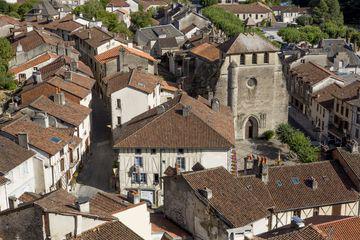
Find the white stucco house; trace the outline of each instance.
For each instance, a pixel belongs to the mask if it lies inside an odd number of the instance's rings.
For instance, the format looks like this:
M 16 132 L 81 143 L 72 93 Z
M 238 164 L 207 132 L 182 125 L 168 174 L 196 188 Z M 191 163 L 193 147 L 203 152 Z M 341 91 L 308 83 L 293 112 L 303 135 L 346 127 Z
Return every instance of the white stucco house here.
M 176 96 L 172 99 L 157 107 L 149 110 L 131 120 L 122 126 L 114 130 L 114 150 L 118 153 L 119 171 L 119 186 L 122 193 L 135 189 L 140 191 L 141 197 L 156 206 L 162 205 L 162 178 L 167 167 L 178 165 L 182 171 L 189 171 L 197 162 L 207 168 L 221 166 L 230 171 L 231 165 L 231 151 L 235 142 L 232 115 L 229 108 L 220 105 L 217 99 L 213 100 L 211 106 L 204 98 L 194 99 L 184 93 Z
M 35 152 L 34 161 L 34 166 L 36 186 L 35 191 L 37 193 L 47 193 L 53 190 L 60 188 L 66 189 L 72 177 L 70 170 L 74 156 L 69 155 L 74 153 L 71 149 L 77 149 L 81 142 L 81 139 L 73 135 L 73 132 L 63 131 L 49 126 L 49 117 L 46 113 L 38 112 L 33 117 L 23 116 L 18 116 L 3 127 L 1 129 L 1 134 L 6 137 L 14 141 L 17 141 L 19 145 Z
M 23 193 L 28 191 L 35 192 L 36 186 L 34 166 L 34 158 L 35 153 L 33 151 L 26 149 L 22 147 L 16 143 L 0 135 L 0 176 L 0 211 L 7 209 L 16 205 L 16 201 Z
M 106 86 L 106 93 L 111 111 L 111 119 L 112 129 L 122 125 L 134 117 L 146 111 L 159 105 L 160 103 L 160 83 L 162 79 L 160 77 L 134 69 L 127 72 L 119 72 L 104 78 L 103 80 Z
M 138 200 L 133 196 L 133 202 L 126 201 L 128 200 L 120 195 L 100 192 L 89 198 L 77 198 L 61 189 L 28 201 L 26 201 L 16 209 L 5 212 L 0 212 L 0 229 L 2 236 L 8 239 L 52 239 L 56 240 L 71 239 L 104 239 L 128 239 L 131 235 L 133 240 L 151 240 L 151 233 L 150 216 L 145 203 Z M 113 230 L 119 223 L 122 231 L 113 231 Z M 105 228 L 113 234 L 99 230 Z M 87 238 L 88 234 L 99 234 L 98 237 L 91 235 Z M 111 227 L 112 223 L 116 225 Z M 28 233 L 31 228 L 31 234 Z M 14 222 L 18 224 L 11 224 Z

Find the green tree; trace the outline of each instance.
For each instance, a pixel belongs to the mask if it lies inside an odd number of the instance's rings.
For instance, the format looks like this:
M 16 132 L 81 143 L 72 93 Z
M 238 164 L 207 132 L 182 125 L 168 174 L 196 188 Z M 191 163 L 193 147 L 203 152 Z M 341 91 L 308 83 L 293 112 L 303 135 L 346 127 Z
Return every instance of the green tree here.
M 329 18 L 328 15 L 329 9 L 327 5 L 325 0 L 319 0 L 317 5 L 313 8 L 312 15 L 314 22 L 314 23 L 318 24 L 322 24 Z
M 340 6 L 338 0 L 326 0 L 326 2 L 328 9 L 328 14 L 329 20 L 330 20 L 336 24 L 341 25 L 344 23 L 343 15 L 340 9 Z
M 305 38 L 306 41 L 314 45 L 315 44 L 319 43 L 319 41 L 323 39 L 328 37 L 327 34 L 324 34 L 319 27 L 315 26 L 305 26 L 300 28 L 300 31 L 304 34 Z
M 131 21 L 133 30 L 135 31 L 140 28 L 151 26 L 152 20 L 152 13 L 150 12 L 146 12 L 142 9 L 139 9 L 139 11 L 132 13 L 131 14 Z
M 301 26 L 312 25 L 313 23 L 313 18 L 310 16 L 307 15 L 303 15 L 301 16 L 296 19 L 296 23 Z
M 286 27 L 288 28 L 283 28 L 279 30 L 278 35 L 281 36 L 284 41 L 290 43 L 298 43 L 303 40 L 304 40 L 304 37 L 302 33 L 296 28 L 290 27 Z
M 12 73 L 8 72 L 8 63 L 12 58 L 14 55 L 14 53 L 10 43 L 6 38 L 0 38 L 0 87 L 4 89 L 12 89 L 16 88 L 16 85 L 14 81 L 14 77 Z
M 201 0 L 200 2 L 202 6 L 206 7 L 209 6 L 219 3 L 218 2 L 217 0 Z
M 14 53 L 11 45 L 9 41 L 5 38 L 0 38 L 0 64 L 3 65 L 7 66 L 8 63 L 14 55 Z

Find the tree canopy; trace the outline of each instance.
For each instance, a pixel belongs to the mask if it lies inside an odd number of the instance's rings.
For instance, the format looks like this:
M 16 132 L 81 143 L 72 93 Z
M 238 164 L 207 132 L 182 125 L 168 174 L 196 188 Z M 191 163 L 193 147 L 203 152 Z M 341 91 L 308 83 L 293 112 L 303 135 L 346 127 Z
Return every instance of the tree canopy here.
M 37 2 L 37 0 L 26 0 L 24 3 L 20 4 L 16 3 L 12 4 L 8 3 L 3 0 L 0 0 L 0 12 L 7 15 L 17 18 L 21 19 L 25 17 L 23 16 L 30 11 Z
M 140 7 L 138 12 L 131 13 L 131 21 L 133 30 L 135 31 L 140 28 L 151 26 L 152 22 L 153 10 L 148 11 L 144 11 L 142 7 Z
M 284 41 L 291 43 L 298 43 L 302 41 L 304 41 L 308 42 L 312 44 L 317 44 L 321 40 L 328 37 L 327 33 L 322 32 L 320 28 L 317 26 L 312 26 L 308 25 L 301 27 L 297 28 L 293 27 L 287 27 L 280 30 L 279 30 L 278 34 L 282 37 Z
M 126 26 L 124 22 L 120 22 L 118 19 L 116 14 L 108 12 L 105 9 L 107 2 L 106 0 L 90 0 L 83 5 L 79 6 L 74 9 L 74 13 L 78 16 L 81 12 L 85 18 L 90 19 L 96 19 L 102 21 L 104 25 L 108 28 L 109 31 L 116 33 L 121 33 L 126 35 L 127 36 L 131 36 L 131 32 Z
M 12 58 L 14 55 L 14 53 L 10 43 L 6 38 L 0 38 L 0 88 L 7 89 L 12 89 L 16 88 L 16 85 L 14 81 L 14 76 L 8 70 L 8 63 Z

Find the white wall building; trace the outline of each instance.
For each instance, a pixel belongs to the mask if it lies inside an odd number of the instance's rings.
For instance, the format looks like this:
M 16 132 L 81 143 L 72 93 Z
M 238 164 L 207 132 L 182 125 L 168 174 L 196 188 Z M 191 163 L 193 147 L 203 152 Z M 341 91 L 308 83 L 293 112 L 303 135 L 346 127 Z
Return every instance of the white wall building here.
M 114 148 L 118 154 L 120 191 L 124 193 L 132 189 L 140 189 L 141 198 L 150 202 L 155 205 L 162 205 L 162 178 L 167 167 L 178 165 L 182 171 L 189 171 L 197 162 L 208 168 L 222 166 L 230 171 L 231 160 L 231 156 L 230 152 L 234 144 L 234 136 L 232 116 L 230 110 L 226 107 L 220 106 L 218 101 L 214 99 L 212 108 L 209 104 L 192 98 L 184 94 L 182 94 L 169 101 L 134 118 L 120 128 L 115 130 L 114 142 Z
M 106 92 L 111 109 L 112 129 L 114 129 L 118 126 L 122 125 L 138 115 L 146 111 L 159 105 L 160 103 L 160 83 L 162 79 L 154 75 L 138 71 L 139 70 L 130 70 L 130 72 L 117 73 L 109 76 L 103 79 L 106 85 Z

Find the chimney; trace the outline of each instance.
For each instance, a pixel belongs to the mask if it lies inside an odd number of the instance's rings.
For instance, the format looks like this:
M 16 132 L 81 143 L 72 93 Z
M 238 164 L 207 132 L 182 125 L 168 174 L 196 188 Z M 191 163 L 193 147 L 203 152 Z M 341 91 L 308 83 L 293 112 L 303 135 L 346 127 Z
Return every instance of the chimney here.
M 208 200 L 210 200 L 212 198 L 213 194 L 212 195 L 212 190 L 206 187 L 202 189 L 199 189 L 200 194 Z
M 140 195 L 138 191 L 134 190 L 129 190 L 127 194 L 127 197 L 128 201 L 134 204 L 136 204 L 140 203 Z
M 6 110 L 10 113 L 14 113 L 18 108 L 18 106 L 17 102 L 10 102 L 8 108 L 8 110 Z
M 35 122 L 41 126 L 45 128 L 48 128 L 49 126 L 49 119 L 47 113 L 43 112 L 37 112 L 33 118 L 34 123 Z
M 181 171 L 180 172 L 180 167 L 178 163 L 176 163 L 175 166 L 175 171 L 176 175 L 179 175 Z
M 72 71 L 66 70 L 64 74 L 64 80 L 70 82 L 71 82 L 72 75 L 71 72 Z
M 211 98 L 211 107 L 213 111 L 218 112 L 220 111 L 220 102 L 217 98 L 213 98 L 212 100 Z
M 268 159 L 267 157 L 263 157 L 261 165 L 261 178 L 262 182 L 266 183 L 264 184 L 268 183 L 269 179 L 268 180 L 269 176 L 269 172 Z
M 75 21 L 76 19 L 76 15 L 74 13 L 72 16 L 72 20 Z
M 18 144 L 26 149 L 29 149 L 29 145 L 28 134 L 24 132 L 20 132 L 19 134 L 18 132 Z
M 32 76 L 35 83 L 36 84 L 41 83 L 42 81 L 42 77 L 40 71 L 37 70 L 33 72 Z
M 29 32 L 33 31 L 33 26 L 31 25 L 27 25 L 26 27 L 26 31 Z
M 20 42 L 19 42 L 16 48 L 16 53 L 18 53 L 23 52 L 23 48 Z
M 253 160 L 253 169 L 252 169 L 254 174 L 258 176 L 260 171 L 259 170 L 259 164 L 261 156 L 259 154 L 256 159 L 255 157 Z
M 54 102 L 60 105 L 65 105 L 66 101 L 65 103 L 65 97 L 64 92 L 58 92 L 60 93 L 56 93 L 54 96 Z
M 315 190 L 318 188 L 318 184 L 317 180 L 313 177 L 311 175 L 310 179 L 311 187 L 314 191 Z
M 78 63 L 76 59 L 72 58 L 71 59 L 70 66 L 70 70 L 74 72 L 78 71 L 77 70 Z
M 157 113 L 158 115 L 164 113 L 165 111 L 165 107 L 162 105 L 161 105 L 157 107 Z
M 186 117 L 190 115 L 191 107 L 192 106 L 183 106 L 182 113 L 183 116 Z
M 90 211 L 90 205 L 89 198 L 87 197 L 79 197 L 76 203 L 76 206 L 79 211 L 85 213 L 89 213 Z
M 81 12 L 79 15 L 80 18 L 83 18 L 83 14 Z
M 359 146 L 358 148 L 358 142 L 355 140 L 353 139 L 349 141 L 347 145 L 348 145 L 348 148 L 351 153 L 356 153 L 360 152 L 358 150 Z
M 91 39 L 91 30 L 89 30 L 88 33 L 88 39 Z
M 247 174 L 248 162 L 252 161 L 253 160 L 253 156 L 254 155 L 250 154 L 245 158 L 244 159 L 244 174 L 246 175 Z
M 117 67 L 119 72 L 120 72 L 124 71 L 124 67 L 125 55 L 125 51 L 126 51 L 124 47 L 120 47 L 119 52 L 118 65 Z
M 18 202 L 16 197 L 14 196 L 10 196 L 9 199 L 9 205 L 10 209 L 14 209 L 18 207 Z

